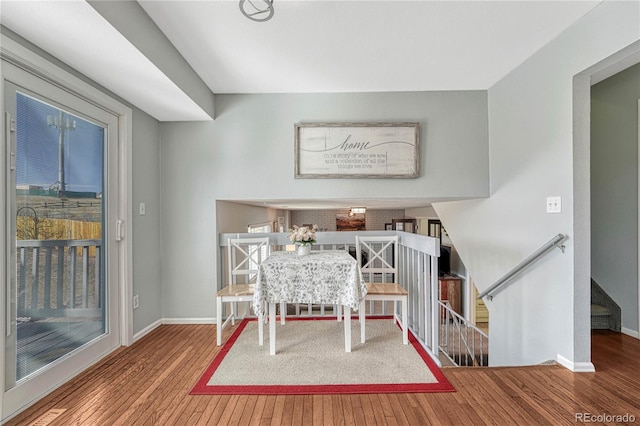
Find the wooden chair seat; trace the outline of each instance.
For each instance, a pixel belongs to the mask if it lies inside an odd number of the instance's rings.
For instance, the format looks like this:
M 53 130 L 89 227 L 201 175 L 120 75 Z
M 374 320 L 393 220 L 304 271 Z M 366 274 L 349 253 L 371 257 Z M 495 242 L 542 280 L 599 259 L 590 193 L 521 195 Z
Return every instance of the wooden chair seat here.
M 218 297 L 246 296 L 253 296 L 254 292 L 255 286 L 254 284 L 238 284 L 234 285 L 227 286 L 217 292 L 216 295 Z
M 380 295 L 404 295 L 408 295 L 408 292 L 403 287 L 396 283 L 366 283 L 367 291 L 367 296 Z

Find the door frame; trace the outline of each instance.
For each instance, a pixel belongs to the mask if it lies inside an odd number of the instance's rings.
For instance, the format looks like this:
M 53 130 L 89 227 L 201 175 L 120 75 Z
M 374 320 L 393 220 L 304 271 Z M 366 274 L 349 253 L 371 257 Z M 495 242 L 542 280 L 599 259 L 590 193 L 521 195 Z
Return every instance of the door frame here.
M 635 64 L 640 62 L 640 41 L 636 41 L 573 76 L 573 93 L 573 201 L 574 293 L 574 328 L 573 333 L 574 363 L 569 368 L 575 372 L 594 372 L 595 368 L 591 361 L 590 301 L 591 257 L 591 200 L 590 155 L 591 137 L 590 129 L 591 121 L 591 86 Z
M 118 174 L 118 209 L 116 216 L 121 223 L 119 236 L 115 234 L 116 223 L 110 222 L 106 228 L 112 229 L 107 237 L 114 244 L 118 244 L 118 272 L 117 283 L 119 295 L 118 306 L 119 336 L 119 345 L 127 346 L 133 343 L 133 317 L 132 294 L 133 272 L 131 232 L 127 225 L 132 223 L 132 110 L 124 104 L 51 62 L 4 35 L 0 35 L 0 60 L 8 62 L 109 112 L 117 118 L 119 170 L 112 171 Z M 3 386 L 0 390 L 0 421 L 8 420 L 82 371 L 76 371 L 34 396 L 23 406 L 12 412 L 7 412 L 4 387 L 5 379 L 4 365 L 5 359 L 4 351 L 0 349 L 0 382 Z M 2 207 L 0 207 L 0 222 L 4 224 L 0 229 L 0 259 L 3 263 L 8 261 L 7 244 L 7 224 L 9 204 L 5 195 Z M 9 173 L 6 166 L 9 160 L 7 151 L 4 147 L 0 152 L 0 173 L 3 190 L 7 190 L 4 183 Z M 0 305 L 7 306 L 6 293 L 8 273 L 0 274 Z M 4 137 L 9 131 L 9 126 L 5 123 L 4 104 L 0 127 Z M 0 315 L 0 330 L 5 332 L 7 319 L 6 315 Z M 4 72 L 0 84 L 0 98 L 4 100 Z M 109 354 L 101 353 L 95 355 L 93 363 Z M 1 344 L 4 349 L 4 338 Z

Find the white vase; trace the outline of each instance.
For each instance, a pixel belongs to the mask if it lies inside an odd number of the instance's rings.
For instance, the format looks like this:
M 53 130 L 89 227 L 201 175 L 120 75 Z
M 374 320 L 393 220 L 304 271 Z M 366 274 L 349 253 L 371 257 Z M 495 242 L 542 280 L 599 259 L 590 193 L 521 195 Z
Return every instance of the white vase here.
M 309 244 L 305 244 L 307 245 L 299 245 L 297 248 L 297 254 L 301 256 L 307 255 L 310 254 L 311 249 L 311 245 Z

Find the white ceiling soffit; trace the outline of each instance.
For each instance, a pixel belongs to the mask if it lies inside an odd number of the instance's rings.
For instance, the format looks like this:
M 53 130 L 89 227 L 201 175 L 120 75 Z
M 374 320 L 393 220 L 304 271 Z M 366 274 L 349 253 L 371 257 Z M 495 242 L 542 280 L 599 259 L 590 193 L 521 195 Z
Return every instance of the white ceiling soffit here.
M 211 119 L 201 108 L 85 1 L 3 1 L 0 8 L 0 23 L 26 39 L 160 121 L 198 121 Z
M 391 91 L 486 90 L 601 2 L 599 1 L 299 1 L 274 0 L 275 16 L 267 22 L 254 22 L 241 15 L 237 1 L 139 1 L 139 3 L 214 93 L 372 92 Z

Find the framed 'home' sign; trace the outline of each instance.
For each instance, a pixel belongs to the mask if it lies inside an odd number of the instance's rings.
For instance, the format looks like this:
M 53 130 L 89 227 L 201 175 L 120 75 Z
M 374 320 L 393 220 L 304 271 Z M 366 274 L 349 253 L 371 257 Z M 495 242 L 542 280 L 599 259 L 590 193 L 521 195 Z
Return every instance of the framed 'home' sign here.
M 419 122 L 404 122 L 400 123 L 295 123 L 295 178 L 414 178 L 419 176 Z

